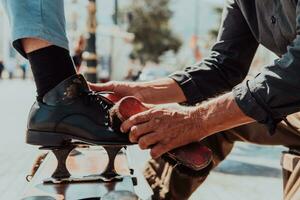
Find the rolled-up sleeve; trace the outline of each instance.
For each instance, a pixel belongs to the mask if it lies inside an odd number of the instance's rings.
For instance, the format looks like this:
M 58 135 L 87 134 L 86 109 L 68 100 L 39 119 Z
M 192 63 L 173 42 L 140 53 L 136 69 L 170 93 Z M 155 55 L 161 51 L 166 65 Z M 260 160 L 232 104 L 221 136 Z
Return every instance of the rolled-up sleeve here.
M 288 46 L 287 51 L 280 59 L 275 60 L 274 64 L 263 69 L 264 70 L 253 79 L 239 85 L 234 88 L 233 91 L 237 103 L 244 113 L 256 120 L 269 126 L 271 133 L 275 132 L 276 124 L 290 114 L 300 111 L 300 13 L 297 11 L 298 15 L 296 20 L 297 24 L 297 35 L 293 42 Z M 297 9 L 298 11 L 300 8 L 300 2 L 298 2 Z
M 19 53 L 25 57 L 27 57 L 25 52 L 21 43 L 21 39 L 26 38 L 36 38 L 47 41 L 50 43 L 63 48 L 68 49 L 68 41 L 66 33 L 65 19 L 64 8 L 64 1 L 60 0 L 46 0 L 48 1 L 40 0 L 0 0 L 8 16 L 10 22 L 13 45 Z
M 186 97 L 187 101 L 186 103 L 192 105 L 226 91 L 230 91 L 232 88 L 243 80 L 247 74 L 252 60 L 258 46 L 258 44 L 250 30 L 238 6 L 234 0 L 228 0 L 223 12 L 221 27 L 219 33 L 217 42 L 212 49 L 209 57 L 197 64 L 186 68 L 182 71 L 176 72 L 169 77 L 176 81 L 183 91 Z

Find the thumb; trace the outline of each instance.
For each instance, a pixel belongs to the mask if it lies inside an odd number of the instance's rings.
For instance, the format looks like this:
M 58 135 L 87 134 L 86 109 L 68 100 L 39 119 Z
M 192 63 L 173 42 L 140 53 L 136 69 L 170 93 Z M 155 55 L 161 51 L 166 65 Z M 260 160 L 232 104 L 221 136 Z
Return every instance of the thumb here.
M 89 88 L 94 91 L 109 91 L 113 92 L 115 87 L 113 83 L 111 82 L 109 82 L 101 84 L 96 84 L 88 82 Z

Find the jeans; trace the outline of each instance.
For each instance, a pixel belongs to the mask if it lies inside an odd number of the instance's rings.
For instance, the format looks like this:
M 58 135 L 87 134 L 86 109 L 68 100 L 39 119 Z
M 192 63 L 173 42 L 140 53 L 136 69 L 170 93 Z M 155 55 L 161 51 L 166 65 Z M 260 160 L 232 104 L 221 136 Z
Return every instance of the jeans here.
M 13 45 L 20 54 L 26 57 L 25 53 L 20 42 L 24 38 L 36 38 L 47 41 L 52 44 L 63 48 L 68 49 L 68 40 L 66 36 L 66 27 L 64 11 L 64 0 L 0 0 L 8 16 L 10 22 L 11 28 Z

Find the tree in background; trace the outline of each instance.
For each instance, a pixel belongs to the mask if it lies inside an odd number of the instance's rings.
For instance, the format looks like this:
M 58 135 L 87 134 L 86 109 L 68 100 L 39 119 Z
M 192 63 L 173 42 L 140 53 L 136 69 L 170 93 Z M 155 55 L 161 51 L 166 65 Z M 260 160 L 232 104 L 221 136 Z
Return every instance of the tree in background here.
M 128 28 L 128 32 L 134 33 L 135 37 L 133 43 L 133 49 L 131 53 L 131 57 L 139 60 L 143 64 L 149 61 L 160 63 L 160 58 L 165 52 L 170 51 L 177 53 L 182 44 L 181 40 L 174 34 L 170 26 L 169 22 L 173 14 L 169 7 L 170 0 L 133 0 L 132 4 L 127 8 L 128 17 L 129 21 Z

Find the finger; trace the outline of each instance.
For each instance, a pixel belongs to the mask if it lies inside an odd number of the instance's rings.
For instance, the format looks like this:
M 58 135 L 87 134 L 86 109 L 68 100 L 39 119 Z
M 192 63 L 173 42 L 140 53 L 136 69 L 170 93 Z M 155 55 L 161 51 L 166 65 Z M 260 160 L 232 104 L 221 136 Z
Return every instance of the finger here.
M 153 145 L 159 142 L 160 138 L 160 135 L 158 133 L 154 132 L 150 133 L 149 133 L 141 137 L 138 141 L 139 147 L 142 149 L 146 149 L 150 148 Z
M 94 91 L 114 91 L 115 85 L 113 82 L 109 82 L 101 84 L 96 84 L 88 82 L 89 88 Z
M 167 144 L 157 143 L 159 144 L 157 144 L 151 149 L 150 154 L 152 157 L 152 158 L 156 159 L 160 157 L 167 152 L 171 150 L 172 150 L 171 146 Z
M 131 127 L 130 131 L 129 138 L 131 142 L 137 142 L 141 136 L 142 136 L 146 134 L 154 131 L 155 127 L 154 128 L 153 124 L 151 120 L 148 122 L 137 125 Z
M 152 119 L 152 114 L 148 111 L 144 111 L 146 112 L 142 112 L 132 116 L 128 119 L 123 122 L 120 128 L 122 132 L 126 133 L 127 132 L 131 129 L 132 126 L 143 123 L 150 121 L 151 117 Z

